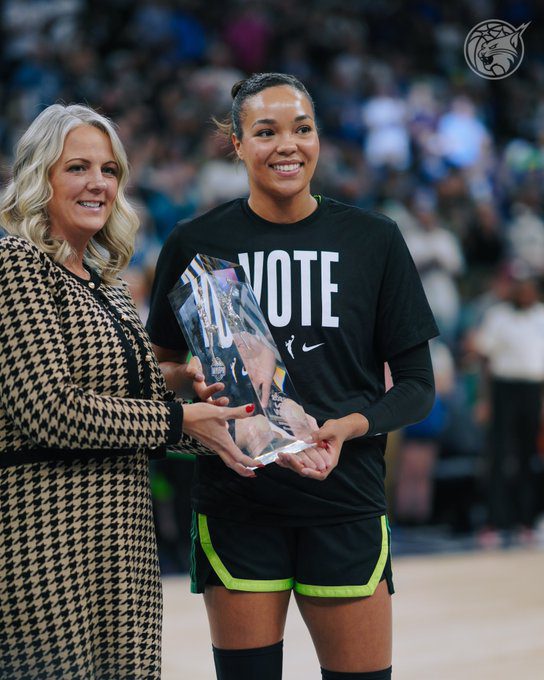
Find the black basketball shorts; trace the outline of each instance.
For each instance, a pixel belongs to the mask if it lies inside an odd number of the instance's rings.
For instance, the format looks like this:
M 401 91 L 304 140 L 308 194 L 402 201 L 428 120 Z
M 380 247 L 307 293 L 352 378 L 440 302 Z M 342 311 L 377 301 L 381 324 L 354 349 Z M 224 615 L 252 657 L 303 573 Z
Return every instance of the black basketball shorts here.
M 203 593 L 206 585 L 222 585 L 231 590 L 251 592 L 273 592 L 293 589 L 303 595 L 322 597 L 370 597 L 381 580 L 386 579 L 390 595 L 394 592 L 392 576 L 390 548 L 390 531 L 386 516 L 352 521 L 332 525 L 293 527 L 250 524 L 194 513 L 192 531 L 191 592 Z

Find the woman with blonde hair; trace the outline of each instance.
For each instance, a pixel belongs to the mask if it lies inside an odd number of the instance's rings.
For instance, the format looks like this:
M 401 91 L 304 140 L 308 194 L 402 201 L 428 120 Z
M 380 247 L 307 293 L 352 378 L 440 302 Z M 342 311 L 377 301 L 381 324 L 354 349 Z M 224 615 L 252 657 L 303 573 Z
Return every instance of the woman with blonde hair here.
M 217 452 L 226 464 L 243 476 L 255 476 L 246 466 L 254 464 L 234 444 L 225 425 L 226 419 L 246 417 L 253 407 L 226 408 L 224 400 L 213 400 L 215 388 L 203 392 L 204 399 L 214 403 L 184 404 L 168 391 L 129 293 L 119 274 L 131 257 L 138 218 L 125 195 L 128 173 L 127 155 L 111 122 L 86 106 L 57 104 L 47 108 L 35 119 L 17 146 L 12 178 L 0 201 L 0 224 L 9 234 L 0 240 L 0 343 L 4 354 L 0 363 L 0 518 L 3 541 L 0 569 L 0 677 L 13 680 L 159 678 L 162 600 L 148 476 L 148 459 L 170 446 L 207 452 L 193 437 Z

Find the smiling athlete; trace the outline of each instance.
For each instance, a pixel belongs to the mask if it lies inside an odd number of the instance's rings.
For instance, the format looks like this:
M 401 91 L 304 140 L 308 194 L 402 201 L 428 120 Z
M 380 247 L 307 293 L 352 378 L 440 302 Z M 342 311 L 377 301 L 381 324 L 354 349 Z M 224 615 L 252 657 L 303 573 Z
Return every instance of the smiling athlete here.
M 315 645 L 324 679 L 383 680 L 391 677 L 391 595 L 393 591 L 384 487 L 386 433 L 425 417 L 433 403 L 434 385 L 427 341 L 438 333 L 410 255 L 395 223 L 388 218 L 311 193 L 310 184 L 320 153 L 313 101 L 303 84 L 290 74 L 256 74 L 234 86 L 230 122 L 221 125 L 248 174 L 251 195 L 222 205 L 174 229 L 159 257 L 148 328 L 170 388 L 181 390 L 192 387 L 197 395 L 206 388 L 202 377 L 186 367 L 187 348 L 166 296 L 197 252 L 243 264 L 305 409 L 322 426 L 315 434 L 316 447 L 295 456 L 281 454 L 277 462 L 257 471 L 255 479 L 240 479 L 213 457 L 198 458 L 193 493 L 195 515 L 193 591 L 203 592 L 209 618 L 217 675 L 220 680 L 279 680 L 282 672 L 282 641 L 288 605 L 292 590 Z M 388 361 L 396 384 L 386 395 L 384 385 L 384 364 Z

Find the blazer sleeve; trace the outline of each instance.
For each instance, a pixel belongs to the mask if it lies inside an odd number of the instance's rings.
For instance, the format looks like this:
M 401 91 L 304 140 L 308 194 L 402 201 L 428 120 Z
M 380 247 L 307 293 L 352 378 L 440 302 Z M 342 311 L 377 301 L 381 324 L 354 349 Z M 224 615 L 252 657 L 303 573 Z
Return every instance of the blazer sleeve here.
M 141 447 L 153 448 L 174 443 L 179 444 L 182 439 L 183 406 L 179 402 L 136 399 L 98 395 L 75 384 L 71 377 L 55 302 L 47 282 L 48 270 L 46 263 L 32 247 L 11 246 L 4 242 L 0 248 L 0 346 L 3 352 L 0 367 L 0 402 L 15 426 L 38 447 L 70 449 L 129 449 Z M 195 450 L 194 442 L 184 436 L 188 449 Z

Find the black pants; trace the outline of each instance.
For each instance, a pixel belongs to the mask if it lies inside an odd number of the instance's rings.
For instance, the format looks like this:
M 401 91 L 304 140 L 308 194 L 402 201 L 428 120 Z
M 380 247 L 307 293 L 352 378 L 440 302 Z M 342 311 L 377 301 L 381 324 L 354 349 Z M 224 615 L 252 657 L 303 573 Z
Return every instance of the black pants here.
M 492 383 L 492 412 L 489 446 L 488 492 L 489 524 L 495 528 L 507 529 L 517 525 L 533 526 L 536 516 L 536 479 L 532 464 L 537 454 L 537 441 L 539 429 L 542 398 L 542 384 L 534 382 L 502 380 L 494 379 Z

